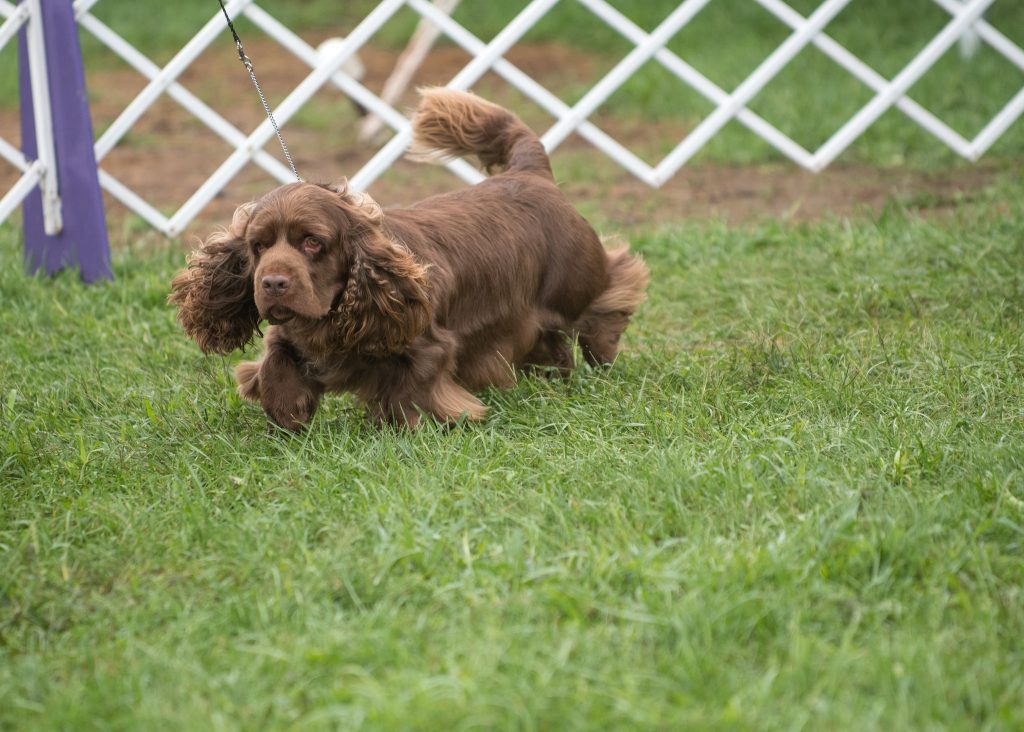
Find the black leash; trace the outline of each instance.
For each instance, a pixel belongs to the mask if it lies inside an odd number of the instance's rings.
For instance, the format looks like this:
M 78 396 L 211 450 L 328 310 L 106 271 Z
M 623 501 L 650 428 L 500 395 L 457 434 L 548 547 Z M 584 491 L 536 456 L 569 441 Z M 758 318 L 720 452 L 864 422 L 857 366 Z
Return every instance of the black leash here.
M 251 61 L 244 51 L 242 43 L 228 14 L 223 0 L 219 0 L 220 6 L 234 39 L 239 57 L 246 69 L 257 91 L 268 118 L 272 125 L 288 163 L 297 180 L 303 182 L 298 174 L 293 160 L 263 92 L 257 80 Z

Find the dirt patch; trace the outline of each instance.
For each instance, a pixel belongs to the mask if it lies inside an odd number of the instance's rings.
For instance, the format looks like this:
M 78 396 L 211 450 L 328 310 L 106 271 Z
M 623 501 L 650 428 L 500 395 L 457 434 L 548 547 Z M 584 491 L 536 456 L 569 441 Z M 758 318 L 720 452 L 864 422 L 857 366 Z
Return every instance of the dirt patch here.
M 734 223 L 770 218 L 790 220 L 812 220 L 833 216 L 874 215 L 895 198 L 912 208 L 926 212 L 942 212 L 987 186 L 998 171 L 993 167 L 979 167 L 934 173 L 856 166 L 834 167 L 816 175 L 787 164 L 753 166 L 702 165 L 685 168 L 661 189 L 653 190 L 636 181 L 624 181 L 604 190 L 602 195 L 616 202 L 614 219 L 627 226 L 682 218 L 718 218 Z M 583 184 L 574 182 L 566 187 L 577 197 L 585 199 L 601 193 Z
M 553 155 L 553 165 L 564 189 L 586 214 L 605 227 L 629 228 L 690 218 L 716 217 L 735 222 L 778 217 L 801 220 L 875 212 L 895 197 L 923 211 L 942 211 L 985 187 L 1001 170 L 995 162 L 930 173 L 841 164 L 815 176 L 789 163 L 748 166 L 690 164 L 657 191 L 631 177 L 581 139 L 572 136 Z M 104 169 L 167 214 L 177 210 L 233 150 L 166 95 L 151 108 L 103 162 Z M 363 144 L 356 137 L 357 111 L 336 89 L 324 88 L 284 130 L 301 175 L 308 180 L 334 180 L 359 169 L 383 143 Z M 246 134 L 262 121 L 262 109 L 230 45 L 216 44 L 181 77 L 181 83 Z M 508 60 L 551 90 L 558 91 L 570 83 L 591 83 L 611 65 L 609 59 L 551 44 L 516 46 L 508 55 Z M 462 184 L 447 171 L 401 162 L 374 184 L 371 190 L 384 205 L 400 205 Z M 123 68 L 91 68 L 87 74 L 96 133 L 105 130 L 146 83 L 135 71 Z M 256 37 L 246 44 L 272 105 L 280 101 L 307 74 L 309 69 L 274 42 Z M 199 234 L 215 222 L 223 222 L 237 204 L 260 194 L 275 182 L 255 165 L 249 165 L 202 213 L 189 232 Z M 674 122 L 601 117 L 600 126 L 629 148 L 650 146 L 651 139 L 679 140 L 680 131 Z M 543 130 L 552 118 L 490 73 L 475 87 L 481 93 L 520 112 L 527 122 Z M 445 84 L 470 58 L 458 48 L 436 48 L 413 84 Z M 367 71 L 364 83 L 377 93 L 393 68 L 398 53 L 369 46 L 359 53 Z M 19 140 L 17 110 L 0 110 L 0 134 L 15 143 Z M 129 214 L 125 208 L 108 197 L 108 212 L 113 228 Z M 6 190 L 16 178 L 6 165 L 0 173 L 0 190 Z M 264 148 L 283 162 L 275 140 Z M 400 102 L 406 108 L 416 103 L 413 91 Z

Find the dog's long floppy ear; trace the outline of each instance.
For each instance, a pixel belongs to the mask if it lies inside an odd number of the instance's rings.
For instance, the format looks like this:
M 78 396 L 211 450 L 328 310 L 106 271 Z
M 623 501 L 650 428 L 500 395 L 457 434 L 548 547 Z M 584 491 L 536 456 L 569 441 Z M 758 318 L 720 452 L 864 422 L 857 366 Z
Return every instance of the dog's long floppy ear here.
M 417 262 L 406 248 L 386 235 L 382 229 L 383 214 L 378 204 L 365 193 L 352 193 L 339 191 L 354 225 L 351 253 L 352 259 L 345 288 L 335 316 L 335 322 L 339 339 L 360 354 L 381 357 L 401 352 L 429 326 L 432 316 L 425 268 Z
M 255 206 L 250 202 L 236 209 L 230 226 L 209 236 L 198 249 L 190 254 L 187 267 L 173 279 L 168 302 L 178 307 L 178 319 L 188 336 L 194 339 L 204 353 L 226 354 L 248 343 L 261 319 L 254 300 L 251 264 L 243 237 L 246 224 Z

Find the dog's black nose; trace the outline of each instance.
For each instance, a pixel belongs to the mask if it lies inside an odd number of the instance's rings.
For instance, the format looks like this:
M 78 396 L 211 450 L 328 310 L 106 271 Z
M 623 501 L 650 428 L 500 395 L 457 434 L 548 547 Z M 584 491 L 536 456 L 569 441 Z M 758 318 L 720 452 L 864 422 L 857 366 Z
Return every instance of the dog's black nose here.
M 261 278 L 261 286 L 263 290 L 267 295 L 276 297 L 282 295 L 288 290 L 289 284 L 289 277 L 282 275 L 267 275 Z

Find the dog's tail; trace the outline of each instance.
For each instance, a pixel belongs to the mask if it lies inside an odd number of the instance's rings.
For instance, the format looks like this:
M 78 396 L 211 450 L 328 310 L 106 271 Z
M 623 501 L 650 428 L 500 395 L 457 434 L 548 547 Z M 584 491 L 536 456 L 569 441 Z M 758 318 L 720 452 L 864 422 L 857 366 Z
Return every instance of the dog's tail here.
M 470 93 L 444 88 L 421 89 L 421 103 L 412 121 L 413 141 L 408 157 L 416 160 L 435 163 L 472 154 L 477 156 L 485 170 L 490 173 L 503 170 L 529 172 L 553 179 L 547 154 L 537 135 L 511 112 Z

